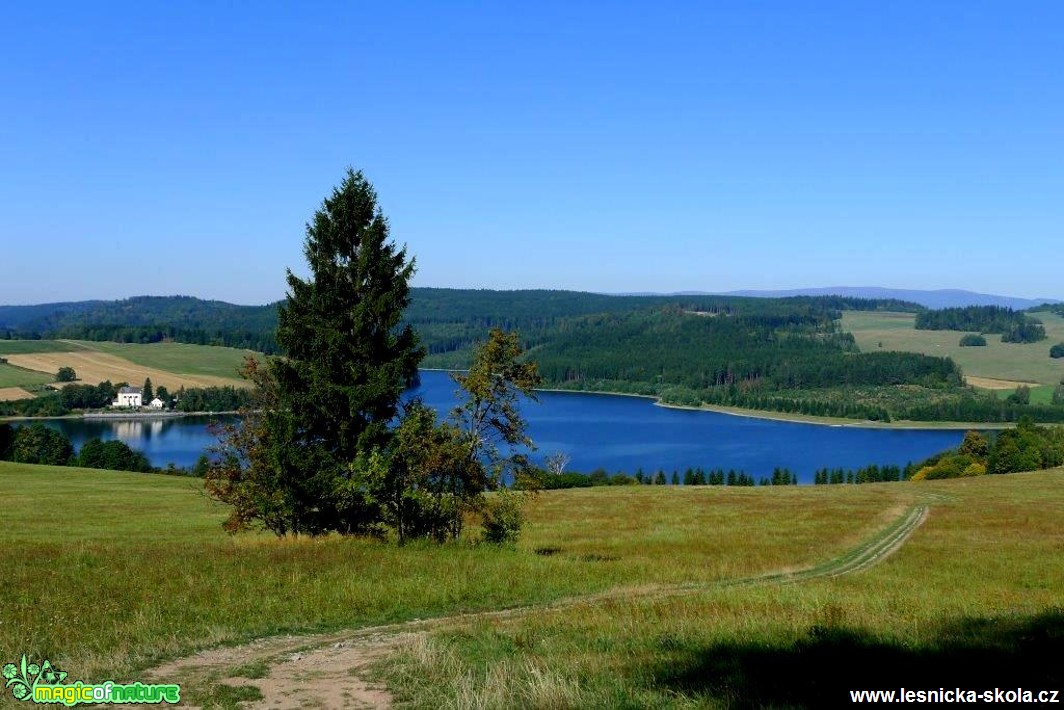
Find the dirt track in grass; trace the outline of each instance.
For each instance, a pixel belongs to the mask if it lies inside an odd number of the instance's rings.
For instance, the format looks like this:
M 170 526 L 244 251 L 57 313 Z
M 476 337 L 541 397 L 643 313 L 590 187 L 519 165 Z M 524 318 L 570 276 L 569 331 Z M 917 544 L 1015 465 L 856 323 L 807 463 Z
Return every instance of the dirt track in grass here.
M 386 689 L 366 679 L 366 667 L 414 637 L 451 623 L 480 619 L 513 617 L 535 611 L 561 611 L 574 606 L 620 599 L 652 599 L 723 588 L 793 583 L 853 574 L 877 564 L 899 549 L 929 516 L 928 508 L 922 505 L 909 508 L 866 541 L 829 561 L 816 566 L 710 583 L 616 589 L 602 593 L 565 599 L 550 604 L 463 614 L 322 634 L 265 638 L 240 646 L 212 649 L 164 664 L 149 671 L 145 679 L 154 682 L 181 682 L 184 688 L 223 685 L 236 687 L 253 686 L 263 696 L 246 707 L 275 709 L 310 707 L 348 708 L 389 707 L 393 699 Z

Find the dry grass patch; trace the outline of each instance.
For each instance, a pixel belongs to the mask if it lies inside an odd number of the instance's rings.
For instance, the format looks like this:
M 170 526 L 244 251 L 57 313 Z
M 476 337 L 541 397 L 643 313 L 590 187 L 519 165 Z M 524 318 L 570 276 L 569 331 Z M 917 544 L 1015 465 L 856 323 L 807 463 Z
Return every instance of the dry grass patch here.
M 177 374 L 160 369 L 137 364 L 117 356 L 100 352 L 78 351 L 79 352 L 16 354 L 6 356 L 11 365 L 44 373 L 56 373 L 60 367 L 67 366 L 74 368 L 80 381 L 93 384 L 107 380 L 114 382 L 126 382 L 138 386 L 150 377 L 155 388 L 161 385 L 174 392 L 181 387 L 238 386 L 247 386 L 247 382 L 236 377 L 230 378 L 216 376 Z
M 10 401 L 15 400 L 30 399 L 35 398 L 33 394 L 19 387 L 7 387 L 5 388 L 0 388 L 0 401 Z
M 965 376 L 965 382 L 969 385 L 983 389 L 998 390 L 1013 390 L 1021 386 L 1039 386 L 1036 382 L 1009 380 L 972 376 Z

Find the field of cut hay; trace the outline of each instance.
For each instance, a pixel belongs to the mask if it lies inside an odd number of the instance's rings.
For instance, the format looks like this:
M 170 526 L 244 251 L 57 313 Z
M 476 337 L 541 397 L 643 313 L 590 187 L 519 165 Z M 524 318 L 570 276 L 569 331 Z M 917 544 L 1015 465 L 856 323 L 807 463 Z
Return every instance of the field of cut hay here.
M 162 385 L 175 392 L 180 387 L 200 387 L 230 385 L 245 386 L 246 382 L 237 378 L 236 373 L 231 377 L 174 373 L 163 369 L 137 364 L 127 359 L 107 353 L 83 350 L 73 352 L 54 352 L 11 355 L 6 356 L 9 362 L 15 366 L 44 373 L 56 373 L 60 367 L 68 366 L 74 369 L 80 382 L 94 384 L 107 380 L 115 383 L 123 381 L 138 386 L 149 377 L 155 387 Z

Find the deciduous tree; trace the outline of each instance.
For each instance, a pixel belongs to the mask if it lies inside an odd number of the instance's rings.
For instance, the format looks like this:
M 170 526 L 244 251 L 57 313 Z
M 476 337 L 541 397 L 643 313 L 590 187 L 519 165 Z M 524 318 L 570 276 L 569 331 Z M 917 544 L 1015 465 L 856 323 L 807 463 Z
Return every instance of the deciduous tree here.
M 29 426 L 23 426 L 16 428 L 11 448 L 11 460 L 20 463 L 40 464 L 61 466 L 69 464 L 73 454 L 73 448 L 70 442 L 63 434 L 41 423 L 37 422 Z
M 526 424 L 520 413 L 520 397 L 538 401 L 534 390 L 542 381 L 536 363 L 522 360 L 523 350 L 517 333 L 494 328 L 490 332 L 488 340 L 475 350 L 473 364 L 467 373 L 456 373 L 451 376 L 459 386 L 464 401 L 453 410 L 452 417 L 468 438 L 469 459 L 481 461 L 488 473 L 487 486 L 494 489 L 507 480 L 526 488 L 535 472 L 522 450 L 532 447 L 532 441 L 526 432 Z

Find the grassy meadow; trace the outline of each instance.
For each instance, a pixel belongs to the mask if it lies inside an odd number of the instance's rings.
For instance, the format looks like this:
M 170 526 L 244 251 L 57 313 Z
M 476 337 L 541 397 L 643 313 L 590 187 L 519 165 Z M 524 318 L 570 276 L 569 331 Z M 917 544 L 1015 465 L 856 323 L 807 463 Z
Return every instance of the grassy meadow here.
M 1059 663 L 1064 645 L 1064 473 L 1060 471 L 915 484 L 880 484 L 874 487 L 924 492 L 934 500 L 929 519 L 895 555 L 882 564 L 849 576 L 779 585 L 707 588 L 688 594 L 612 600 L 502 619 L 463 620 L 412 639 L 377 669 L 399 699 L 416 707 L 830 707 L 845 704 L 848 689 L 876 688 L 1005 687 L 1007 682 L 1031 683 L 1024 687 L 1062 688 L 1064 673 Z M 850 493 L 833 487 L 829 490 L 803 489 L 813 511 L 825 499 Z M 745 543 L 747 550 L 776 542 L 760 540 Z
M 449 621 L 409 641 L 374 669 L 401 701 L 417 706 L 547 707 L 740 705 L 755 694 L 766 704 L 802 704 L 815 698 L 803 680 L 767 682 L 763 673 L 820 658 L 826 670 L 852 657 L 881 668 L 883 660 L 919 658 L 933 664 L 949 651 L 998 662 L 1006 653 L 1023 657 L 1031 633 L 1060 655 L 1064 598 L 1064 471 L 950 481 L 825 487 L 735 488 L 618 487 L 544 492 L 530 505 L 527 530 L 513 549 L 475 544 L 476 529 L 462 542 L 440 546 L 338 538 L 282 540 L 264 535 L 227 536 L 220 528 L 223 510 L 203 496 L 198 481 L 184 478 L 0 463 L 0 600 L 0 659 L 37 655 L 82 679 L 133 678 L 156 663 L 201 649 L 270 635 L 324 631 L 552 602 L 610 592 L 596 601 L 499 617 Z M 825 565 L 886 529 L 912 506 L 930 505 L 930 519 L 887 562 L 847 576 L 796 583 L 729 586 L 729 580 Z M 221 697 L 190 685 L 185 691 L 209 704 Z
M 5 363 L 0 363 L 0 388 L 19 387 L 48 383 L 54 381 L 54 372 L 50 375 L 43 373 L 18 367 Z
M 1049 358 L 1049 349 L 1054 343 L 1064 342 L 1064 318 L 1053 313 L 1041 312 L 1034 314 L 1044 325 L 1048 339 L 1034 344 L 1001 343 L 999 335 L 988 335 L 986 347 L 960 347 L 959 341 L 964 332 L 958 331 L 914 330 L 915 315 L 906 313 L 848 311 L 843 313 L 841 328 L 853 334 L 861 350 L 869 352 L 881 349 L 915 352 L 938 356 L 949 356 L 960 365 L 965 375 L 971 377 L 1044 385 L 1043 393 L 1051 393 L 1052 388 L 1064 378 L 1064 359 Z M 1048 394 L 1039 394 L 1039 388 L 1032 388 L 1032 402 L 1040 401 L 1037 397 L 1048 398 Z M 1007 385 L 1003 389 L 1011 390 Z
M 70 352 L 85 349 L 73 341 L 41 340 L 6 340 L 0 339 L 0 357 L 15 354 L 27 354 L 57 352 Z

